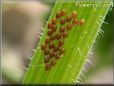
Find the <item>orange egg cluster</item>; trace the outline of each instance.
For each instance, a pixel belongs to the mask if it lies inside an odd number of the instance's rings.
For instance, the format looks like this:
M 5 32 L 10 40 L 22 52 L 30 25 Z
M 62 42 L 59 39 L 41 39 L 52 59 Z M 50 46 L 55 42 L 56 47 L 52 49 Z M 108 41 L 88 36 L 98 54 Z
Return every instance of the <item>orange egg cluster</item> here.
M 75 11 L 72 12 L 70 16 L 67 16 L 67 12 L 66 9 L 63 9 L 57 12 L 55 17 L 49 22 L 47 26 L 48 28 L 47 36 L 44 43 L 41 45 L 41 49 L 43 52 L 45 56 L 44 61 L 45 65 L 45 69 L 47 70 L 51 69 L 51 67 L 55 65 L 58 59 L 60 59 L 61 55 L 63 55 L 65 51 L 63 47 L 64 43 L 64 39 L 68 37 L 68 31 L 72 29 L 73 27 L 78 25 L 79 23 L 82 26 L 85 22 L 85 20 L 84 19 L 78 20 L 77 19 L 77 12 Z

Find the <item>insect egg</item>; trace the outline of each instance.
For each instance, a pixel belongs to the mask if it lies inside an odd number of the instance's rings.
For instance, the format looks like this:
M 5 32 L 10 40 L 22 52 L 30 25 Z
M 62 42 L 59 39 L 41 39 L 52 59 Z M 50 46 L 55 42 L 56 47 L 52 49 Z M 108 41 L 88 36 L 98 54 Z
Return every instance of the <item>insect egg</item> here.
M 50 38 L 46 38 L 45 43 L 46 44 L 50 43 Z
M 51 42 L 50 41 L 49 47 L 51 50 L 54 46 L 55 45 Z
M 41 46 L 41 50 L 45 50 L 46 49 L 46 45 L 43 43 Z
M 58 20 L 61 16 L 61 13 L 58 11 L 56 15 L 56 17 Z
M 49 54 L 48 56 L 44 58 L 44 63 L 48 63 L 50 59 L 50 58 Z
M 80 23 L 81 26 L 84 25 L 85 21 L 86 20 L 82 19 L 81 18 Z
M 67 22 L 70 22 L 72 18 L 70 17 L 72 16 L 67 16 L 66 19 Z
M 45 66 L 45 70 L 50 70 L 51 69 L 51 65 L 50 64 L 46 64 Z
M 61 25 L 65 23 L 65 20 L 64 19 L 60 19 L 60 23 Z
M 58 54 L 57 55 L 56 53 L 55 58 L 57 61 L 60 57 L 60 55 Z
M 60 53 L 63 54 L 64 52 L 64 48 L 60 48 Z
M 53 34 L 52 35 L 50 38 L 51 40 L 55 40 L 56 36 L 57 35 Z
M 51 59 L 54 55 L 54 53 L 53 49 L 50 53 L 50 54 Z
M 63 32 L 63 38 L 65 38 L 69 35 L 68 34 L 67 32 Z
M 74 19 L 76 20 L 73 20 L 73 25 L 77 25 L 79 23 L 78 20 Z
M 52 24 L 50 23 L 48 23 L 48 27 L 49 29 L 52 28 Z
M 61 15 L 64 16 L 66 15 L 66 9 L 62 9 L 61 11 Z
M 46 56 L 49 52 L 49 49 L 47 47 L 44 51 L 44 53 Z
M 52 31 L 50 29 L 47 34 L 49 35 L 47 36 L 51 36 L 52 35 Z
M 56 30 L 56 25 L 52 25 L 52 32 L 55 32 Z
M 56 64 L 56 61 L 54 60 L 52 60 L 51 63 L 52 66 Z
M 66 29 L 64 27 L 60 27 L 60 32 L 62 32 Z
M 61 33 L 58 33 L 56 36 L 56 37 L 58 41 L 61 37 Z
M 59 47 L 63 45 L 65 43 L 63 42 L 65 41 L 59 40 L 58 45 Z
M 69 30 L 73 27 L 71 25 L 67 25 L 67 30 Z
M 56 52 L 57 52 L 59 48 L 56 46 L 55 45 L 53 49 L 55 53 Z
M 53 18 L 52 20 L 52 24 L 56 24 L 56 18 Z
M 77 13 L 78 12 L 74 11 L 72 13 L 72 18 L 76 18 L 77 17 Z

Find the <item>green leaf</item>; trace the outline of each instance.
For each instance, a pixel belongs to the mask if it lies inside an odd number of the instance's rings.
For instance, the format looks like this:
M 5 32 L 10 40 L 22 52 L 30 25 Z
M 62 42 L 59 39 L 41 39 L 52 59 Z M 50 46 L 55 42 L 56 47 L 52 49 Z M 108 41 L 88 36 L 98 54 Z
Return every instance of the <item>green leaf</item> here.
M 73 10 L 77 11 L 78 15 L 78 19 L 84 18 L 85 20 L 85 25 L 83 26 L 79 26 L 79 25 L 73 28 L 68 32 L 68 36 L 63 47 L 64 47 L 65 51 L 65 52 L 61 58 L 57 61 L 56 65 L 49 70 L 45 70 L 44 61 L 44 56 L 40 48 L 42 43 L 44 42 L 47 35 L 47 31 L 48 29 L 46 24 L 46 26 L 42 36 L 36 48 L 36 52 L 33 55 L 31 63 L 30 63 L 28 68 L 22 81 L 23 84 L 65 84 L 63 83 L 69 84 L 78 82 L 78 80 L 81 70 L 82 69 L 85 62 L 86 62 L 87 56 L 89 54 L 91 47 L 94 42 L 97 35 L 100 30 L 100 28 L 110 7 L 112 3 L 111 0 L 102 1 L 102 2 L 99 1 L 87 2 L 87 0 L 86 0 L 82 2 L 76 2 L 76 0 L 67 0 L 71 2 L 67 2 L 66 0 L 57 0 L 54 6 L 48 22 L 53 18 L 54 18 L 58 10 L 65 9 L 67 10 L 67 14 L 70 15 Z M 88 6 L 87 5 L 89 4 L 93 4 Z M 107 4 L 106 5 L 106 6 L 103 5 Z M 84 6 L 85 4 L 86 6 Z

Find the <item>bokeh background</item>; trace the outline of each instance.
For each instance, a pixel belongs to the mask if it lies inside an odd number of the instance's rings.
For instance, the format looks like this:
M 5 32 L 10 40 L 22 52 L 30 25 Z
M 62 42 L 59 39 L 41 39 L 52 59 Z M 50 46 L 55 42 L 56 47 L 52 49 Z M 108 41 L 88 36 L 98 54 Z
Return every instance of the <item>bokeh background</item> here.
M 2 83 L 5 84 L 21 83 L 22 78 L 26 70 L 26 68 L 30 61 L 29 56 L 30 58 L 33 53 L 34 49 L 39 40 L 39 31 L 40 33 L 42 27 L 44 27 L 52 9 L 54 4 L 54 2 L 47 2 L 47 0 L 29 1 L 30 0 L 24 1 L 18 1 L 20 0 L 11 1 L 3 0 L 2 3 L 2 56 L 1 58 L 2 62 L 1 66 L 2 76 Z M 93 84 L 112 84 L 113 82 L 113 56 L 113 50 L 114 46 L 113 42 L 113 35 L 114 33 L 113 28 L 114 8 L 110 8 L 110 10 L 101 28 L 104 31 L 97 37 L 96 42 L 93 46 L 91 53 L 88 57 L 89 60 L 86 62 L 85 67 L 85 71 L 81 71 L 83 72 L 82 83 Z

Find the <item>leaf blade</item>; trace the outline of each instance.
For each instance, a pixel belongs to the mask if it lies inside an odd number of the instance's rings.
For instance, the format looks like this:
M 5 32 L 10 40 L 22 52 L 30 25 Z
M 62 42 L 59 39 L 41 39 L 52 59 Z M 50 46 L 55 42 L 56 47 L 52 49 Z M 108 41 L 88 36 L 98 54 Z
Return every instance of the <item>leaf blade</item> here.
M 82 67 L 85 61 L 90 48 L 94 41 L 96 37 L 97 31 L 98 33 L 99 28 L 103 22 L 100 22 L 99 25 L 96 25 L 96 24 L 98 21 L 100 19 L 99 16 L 101 16 L 101 14 L 104 18 L 109 8 L 109 5 L 106 9 L 105 7 L 94 9 L 96 8 L 92 8 L 94 7 L 88 9 L 88 7 L 82 8 L 75 8 L 75 3 L 67 3 L 67 6 L 66 3 L 59 3 L 59 0 L 58 1 L 55 5 L 53 9 L 52 13 L 49 19 L 49 21 L 55 16 L 56 12 L 60 9 L 65 8 L 69 11 L 68 13 L 72 12 L 74 9 L 77 10 L 80 19 L 82 17 L 86 19 L 86 25 L 82 27 L 82 28 L 78 26 L 77 28 L 73 28 L 69 33 L 70 34 L 67 40 L 64 41 L 66 42 L 64 46 L 64 47 L 66 51 L 65 55 L 60 59 L 56 66 L 49 71 L 45 71 L 43 66 L 40 67 L 40 65 L 44 65 L 42 64 L 44 56 L 41 51 L 39 47 L 43 42 L 45 39 L 47 31 L 47 27 L 46 27 L 44 32 L 42 33 L 44 34 L 40 40 L 40 41 L 37 47 L 35 54 L 33 55 L 33 59 L 30 65 L 36 65 L 36 67 L 29 66 L 29 69 L 25 75 L 24 80 L 23 78 L 23 83 L 27 84 L 30 83 L 35 84 L 39 83 L 43 84 L 50 83 L 56 84 L 57 83 L 75 83 L 80 73 Z M 73 70 L 71 71 L 69 68 L 68 63 L 70 66 L 74 64 L 76 61 L 77 63 L 76 67 L 72 66 Z M 95 28 L 95 32 L 94 30 L 92 33 L 91 28 Z M 37 65 L 39 65 L 39 67 L 38 68 L 40 69 L 37 69 Z M 82 54 L 83 52 L 84 54 L 84 55 Z M 96 18 L 95 20 L 93 19 Z M 86 40 L 87 42 L 84 41 Z M 70 59 L 68 58 L 71 57 Z M 98 16 L 98 20 L 97 19 Z M 87 40 L 86 38 L 87 36 Z M 70 73 L 70 77 L 69 75 Z M 99 14 L 96 14 L 97 13 Z M 84 45 L 85 44 L 87 45 Z M 38 57 L 40 58 L 37 58 Z

